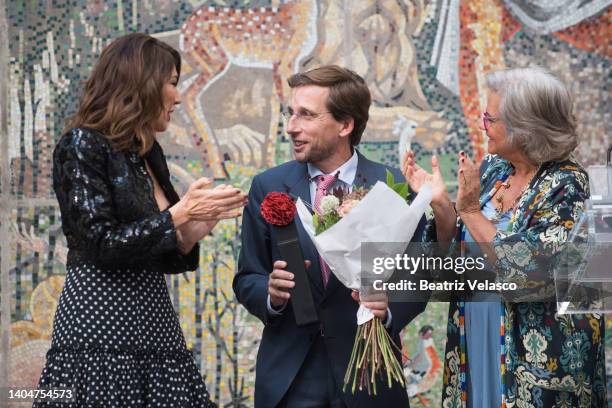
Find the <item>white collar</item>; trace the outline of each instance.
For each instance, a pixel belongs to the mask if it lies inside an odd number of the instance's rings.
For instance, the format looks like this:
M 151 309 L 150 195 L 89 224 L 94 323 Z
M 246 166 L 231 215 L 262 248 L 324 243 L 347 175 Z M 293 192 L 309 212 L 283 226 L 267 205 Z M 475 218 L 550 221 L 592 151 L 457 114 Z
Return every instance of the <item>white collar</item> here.
M 348 186 L 352 186 L 354 182 L 356 176 L 358 163 L 358 159 L 357 150 L 353 148 L 353 154 L 349 160 L 348 160 L 338 168 L 330 173 L 328 174 L 335 174 L 339 172 L 338 178 Z M 325 175 L 322 171 L 310 163 L 307 163 L 307 167 L 309 176 L 311 180 L 320 175 Z

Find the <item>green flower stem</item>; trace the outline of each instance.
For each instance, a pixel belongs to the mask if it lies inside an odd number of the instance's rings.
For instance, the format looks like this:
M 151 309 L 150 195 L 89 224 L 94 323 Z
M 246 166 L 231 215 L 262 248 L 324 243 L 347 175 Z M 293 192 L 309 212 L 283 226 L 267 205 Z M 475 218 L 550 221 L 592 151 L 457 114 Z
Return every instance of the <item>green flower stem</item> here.
M 399 350 L 379 318 L 375 318 L 364 324 L 358 326 L 350 359 L 344 379 L 343 392 L 351 385 L 351 391 L 354 395 L 358 385 L 359 390 L 366 388 L 369 394 L 377 395 L 376 375 L 382 376 L 387 375 L 387 385 L 390 389 L 394 380 L 405 387 L 405 381 L 401 365 L 394 355 L 394 350 Z

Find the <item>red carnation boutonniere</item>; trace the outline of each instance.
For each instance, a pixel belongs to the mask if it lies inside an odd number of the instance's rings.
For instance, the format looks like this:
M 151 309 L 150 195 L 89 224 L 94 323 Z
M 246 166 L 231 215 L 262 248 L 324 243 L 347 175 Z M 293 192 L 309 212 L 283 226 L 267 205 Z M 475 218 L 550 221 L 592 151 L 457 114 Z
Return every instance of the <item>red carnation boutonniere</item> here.
M 302 326 L 319 322 L 311 291 L 299 241 L 297 228 L 294 221 L 297 211 L 296 204 L 289 194 L 278 192 L 270 192 L 265 197 L 260 207 L 260 212 L 264 220 L 272 226 L 273 234 L 276 240 L 281 259 L 287 263 L 286 269 L 294 274 L 295 285 L 290 291 L 291 296 L 290 300 L 297 326 Z
M 297 211 L 295 203 L 291 197 L 287 193 L 274 192 L 270 192 L 265 197 L 261 205 L 261 214 L 265 221 L 272 225 L 281 226 L 288 226 L 294 219 Z

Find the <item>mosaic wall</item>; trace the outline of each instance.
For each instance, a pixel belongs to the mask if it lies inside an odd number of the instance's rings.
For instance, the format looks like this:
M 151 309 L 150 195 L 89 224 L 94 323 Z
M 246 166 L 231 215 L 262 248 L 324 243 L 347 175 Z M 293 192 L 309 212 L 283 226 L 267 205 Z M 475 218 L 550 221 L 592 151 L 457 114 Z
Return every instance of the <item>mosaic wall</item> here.
M 0 368 L 0 380 L 11 385 L 35 386 L 49 345 L 53 315 L 64 279 L 67 248 L 61 230 L 58 210 L 51 187 L 51 154 L 66 117 L 75 110 L 79 91 L 100 51 L 110 39 L 131 31 L 150 32 L 179 49 L 185 59 L 180 86 L 183 102 L 168 131 L 158 137 L 170 161 L 173 182 L 182 191 L 195 179 L 206 174 L 248 189 L 251 177 L 264 168 L 290 160 L 288 140 L 284 137 L 281 115 L 288 93 L 286 78 L 296 71 L 334 62 L 354 69 L 367 80 L 374 98 L 371 118 L 360 149 L 370 158 L 396 166 L 399 150 L 410 144 L 423 164 L 433 152 L 440 156 L 447 179 L 453 180 L 455 154 L 462 149 L 479 158 L 486 152 L 486 141 L 476 124 L 484 102 L 483 77 L 489 70 L 535 63 L 548 68 L 566 80 L 576 97 L 577 114 L 582 142 L 576 154 L 585 165 L 603 162 L 605 146 L 612 141 L 610 103 L 612 85 L 610 36 L 612 21 L 611 1 L 460 0 L 378 0 L 262 1 L 134 0 L 100 1 L 71 0 L 59 2 L 13 0 L 0 2 L 0 39 L 8 38 L 8 59 L 1 80 L 8 85 L 8 103 L 0 102 L 8 117 L 8 136 L 0 153 L 3 180 L 0 237 L 2 269 L 2 356 L 10 363 Z M 247 407 L 253 404 L 254 363 L 262 325 L 235 301 L 231 287 L 239 246 L 239 223 L 230 220 L 217 227 L 216 234 L 203 240 L 200 269 L 183 277 L 169 276 L 168 283 L 184 331 L 214 399 L 224 406 Z M 403 348 L 412 357 L 428 348 L 433 350 L 429 376 L 415 386 L 412 407 L 439 405 L 446 310 L 446 304 L 433 304 L 405 331 Z M 417 332 L 424 324 L 433 326 L 433 342 L 420 338 Z

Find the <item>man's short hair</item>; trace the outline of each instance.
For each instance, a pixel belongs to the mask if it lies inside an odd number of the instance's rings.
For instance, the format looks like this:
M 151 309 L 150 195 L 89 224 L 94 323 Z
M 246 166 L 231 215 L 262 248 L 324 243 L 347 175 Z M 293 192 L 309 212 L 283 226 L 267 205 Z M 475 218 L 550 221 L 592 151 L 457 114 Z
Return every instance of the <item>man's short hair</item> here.
M 329 96 L 326 102 L 326 107 L 336 120 L 340 121 L 352 118 L 354 122 L 354 128 L 350 136 L 350 141 L 352 146 L 358 145 L 365 129 L 369 118 L 369 108 L 371 104 L 371 97 L 370 92 L 363 78 L 351 70 L 335 65 L 327 65 L 301 73 L 294 74 L 288 79 L 288 83 L 291 88 L 310 85 L 325 87 L 329 89 Z

